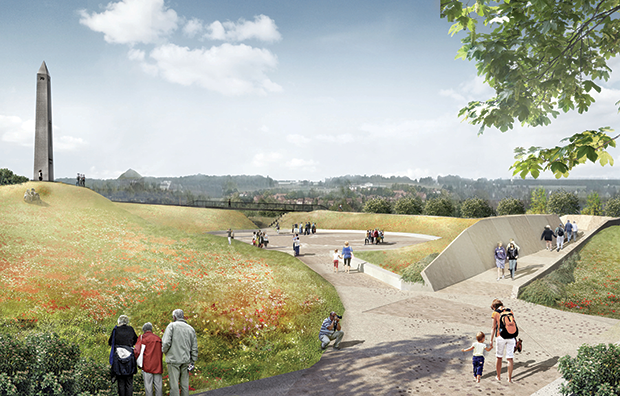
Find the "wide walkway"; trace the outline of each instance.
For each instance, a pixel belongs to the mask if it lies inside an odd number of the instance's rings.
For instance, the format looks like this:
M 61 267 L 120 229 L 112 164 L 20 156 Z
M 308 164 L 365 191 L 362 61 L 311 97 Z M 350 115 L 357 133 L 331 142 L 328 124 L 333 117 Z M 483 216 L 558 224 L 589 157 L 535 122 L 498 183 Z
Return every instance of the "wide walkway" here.
M 345 240 L 350 240 L 355 251 L 378 248 L 363 245 L 363 235 L 358 232 L 333 232 L 325 229 L 312 236 L 302 236 L 301 260 L 335 286 L 346 309 L 342 323 L 345 335 L 340 352 L 328 347 L 319 362 L 308 369 L 203 393 L 208 396 L 227 395 L 432 395 L 531 395 L 559 377 L 556 367 L 559 358 L 567 354 L 574 354 L 581 343 L 617 342 L 620 338 L 620 324 L 614 319 L 592 317 L 550 309 L 510 298 L 513 281 L 506 279 L 498 282 L 487 273 L 437 292 L 401 291 L 361 273 L 332 273 L 331 254 L 335 248 L 341 248 Z M 478 330 L 489 334 L 491 323 L 490 301 L 498 297 L 514 310 L 524 347 L 523 352 L 515 356 L 515 367 L 512 384 L 506 383 L 505 364 L 501 382 L 494 381 L 494 351 L 488 352 L 481 384 L 475 384 L 471 370 L 471 353 L 462 353 L 459 349 L 470 347 Z M 420 238 L 387 234 L 384 250 L 426 241 Z M 270 248 L 292 253 L 292 236 L 289 232 L 278 236 L 270 234 Z M 246 242 L 251 237 L 251 233 L 236 233 L 236 238 Z

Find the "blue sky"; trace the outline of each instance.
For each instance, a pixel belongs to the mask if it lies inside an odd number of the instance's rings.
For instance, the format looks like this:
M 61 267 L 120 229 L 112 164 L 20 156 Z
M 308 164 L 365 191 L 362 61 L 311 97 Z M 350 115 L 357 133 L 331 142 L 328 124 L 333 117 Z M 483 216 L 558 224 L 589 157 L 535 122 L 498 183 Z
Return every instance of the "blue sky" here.
M 519 128 L 504 134 L 492 129 L 477 138 L 478 127 L 459 122 L 457 112 L 468 100 L 488 98 L 489 90 L 475 74 L 474 64 L 454 59 L 460 39 L 448 35 L 449 23 L 438 16 L 439 0 L 373 1 L 292 1 L 128 0 L 105 2 L 86 0 L 0 1 L 0 166 L 32 178 L 36 73 L 44 60 L 51 74 L 56 177 L 72 177 L 78 172 L 94 178 L 115 178 L 130 167 L 148 176 L 259 174 L 278 179 L 320 179 L 348 174 L 408 175 L 413 178 L 452 174 L 475 178 L 509 178 L 514 146 L 555 146 L 561 138 L 583 130 L 607 126 L 618 129 L 615 103 L 620 97 L 619 75 L 613 73 L 588 115 L 565 114 L 545 128 Z M 616 167 L 587 166 L 575 170 L 570 177 L 620 178 Z M 614 59 L 610 67 L 620 66 Z M 611 153 L 618 160 L 616 148 Z

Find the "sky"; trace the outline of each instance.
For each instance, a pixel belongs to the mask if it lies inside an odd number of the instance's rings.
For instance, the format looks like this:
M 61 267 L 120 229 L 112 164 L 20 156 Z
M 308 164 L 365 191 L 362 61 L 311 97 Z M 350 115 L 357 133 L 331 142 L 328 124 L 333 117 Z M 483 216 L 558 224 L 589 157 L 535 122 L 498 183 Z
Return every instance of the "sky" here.
M 278 0 L 125 0 L 106 2 L 86 0 L 0 0 L 0 167 L 33 178 L 34 127 L 36 74 L 44 60 L 51 75 L 55 178 L 86 174 L 87 178 L 116 178 L 130 167 L 145 176 L 224 175 L 263 175 L 278 180 L 317 180 L 344 175 L 395 175 L 416 178 L 452 175 L 491 179 L 512 177 L 513 149 L 518 146 L 556 146 L 562 138 L 584 130 L 608 126 L 619 129 L 616 103 L 620 98 L 620 73 L 612 73 L 588 114 L 565 113 L 546 127 L 518 127 L 504 134 L 492 128 L 477 137 L 478 127 L 462 122 L 456 114 L 470 100 L 487 99 L 493 93 L 476 74 L 474 63 L 454 59 L 461 40 L 448 34 L 450 23 L 439 17 L 439 0 L 326 0 L 304 1 Z M 620 178 L 620 150 L 609 150 L 619 165 L 603 167 L 593 164 L 575 168 L 570 178 Z M 614 69 L 620 67 L 620 60 L 614 58 L 609 65 Z

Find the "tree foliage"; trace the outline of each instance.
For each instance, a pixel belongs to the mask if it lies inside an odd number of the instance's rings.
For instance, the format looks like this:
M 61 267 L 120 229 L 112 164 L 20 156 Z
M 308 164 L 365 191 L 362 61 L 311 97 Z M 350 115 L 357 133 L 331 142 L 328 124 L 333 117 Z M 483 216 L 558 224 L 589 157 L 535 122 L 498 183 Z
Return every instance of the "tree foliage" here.
M 381 213 L 388 214 L 392 213 L 392 204 L 385 199 L 379 198 L 368 200 L 364 206 L 363 211 L 369 213 Z
M 599 216 L 602 212 L 601 205 L 601 201 L 598 192 L 591 192 L 587 197 L 586 206 L 581 213 L 587 215 L 594 215 Z
M 543 214 L 547 213 L 547 197 L 545 188 L 540 187 L 531 192 L 531 201 L 530 208 L 528 213 L 535 214 Z
M 402 198 L 395 203 L 394 208 L 394 213 L 398 214 L 417 215 L 421 214 L 424 209 L 424 205 L 420 197 L 408 197 Z
M 462 31 L 467 31 L 456 57 L 475 62 L 478 73 L 495 92 L 494 96 L 486 100 L 469 102 L 458 114 L 479 127 L 479 135 L 488 127 L 494 127 L 505 133 L 518 120 L 522 125 L 545 126 L 562 111 L 566 112 L 576 109 L 580 114 L 586 112 L 595 100 L 592 93 L 601 91 L 600 81 L 609 79 L 611 69 L 607 62 L 620 52 L 620 3 L 609 0 L 576 0 L 570 1 L 550 0 L 512 1 L 475 0 L 467 2 L 459 0 L 441 0 L 441 14 L 454 24 L 449 28 L 452 35 Z M 551 170 L 557 178 L 566 177 L 572 168 L 587 161 L 614 165 L 606 149 L 615 146 L 615 137 L 609 136 L 610 128 L 606 127 L 575 134 L 564 140 L 565 145 L 549 149 L 533 147 L 528 150 L 517 148 L 515 152 L 517 160 L 511 168 L 523 178 L 529 174 L 537 178 L 542 170 Z M 479 22 L 485 24 L 484 28 L 479 29 Z
M 604 214 L 605 216 L 616 217 L 620 217 L 620 198 L 614 198 L 607 201 L 604 207 Z
M 462 217 L 467 218 L 476 218 L 489 217 L 494 214 L 494 210 L 487 201 L 479 198 L 470 198 L 463 202 L 460 209 Z
M 520 200 L 515 198 L 504 198 L 498 203 L 497 210 L 497 215 L 501 216 L 508 215 L 525 214 L 526 212 L 524 203 Z
M 579 201 L 576 195 L 572 193 L 563 190 L 559 190 L 552 193 L 549 198 L 547 205 L 547 212 L 552 214 L 556 214 L 560 216 L 568 214 L 579 214 L 580 212 Z
M 0 185 L 4 185 L 19 184 L 24 183 L 30 180 L 26 177 L 14 174 L 12 171 L 6 168 L 2 168 L 0 171 Z
M 439 197 L 427 200 L 424 209 L 424 213 L 425 215 L 449 217 L 454 215 L 454 205 L 451 200 L 446 197 Z

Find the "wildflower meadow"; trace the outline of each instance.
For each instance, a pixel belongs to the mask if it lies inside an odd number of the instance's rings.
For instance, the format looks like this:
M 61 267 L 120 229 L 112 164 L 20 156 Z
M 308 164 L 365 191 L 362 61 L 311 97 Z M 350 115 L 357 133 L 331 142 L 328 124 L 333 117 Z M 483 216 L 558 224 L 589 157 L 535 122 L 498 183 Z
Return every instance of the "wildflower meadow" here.
M 77 344 L 84 356 L 99 362 L 106 362 L 109 351 L 107 341 L 119 314 L 126 314 L 139 335 L 143 322 L 152 322 L 155 333 L 161 335 L 170 321 L 172 309 L 183 308 L 188 322 L 198 331 L 199 359 L 189 384 L 195 390 L 211 389 L 309 367 L 321 358 L 316 337 L 322 318 L 331 310 L 344 311 L 332 285 L 288 254 L 256 249 L 235 241 L 231 247 L 225 238 L 194 232 L 207 230 L 209 222 L 228 229 L 226 216 L 235 213 L 230 222 L 244 223 L 235 212 L 200 213 L 201 219 L 186 213 L 189 232 L 183 230 L 182 223 L 169 224 L 176 215 L 168 213 L 166 207 L 129 209 L 126 205 L 117 205 L 87 189 L 54 183 L 31 183 L 0 187 L 0 317 L 2 334 L 22 338 L 34 333 L 50 332 Z M 22 198 L 25 189 L 33 187 L 41 194 L 42 205 L 26 204 Z

